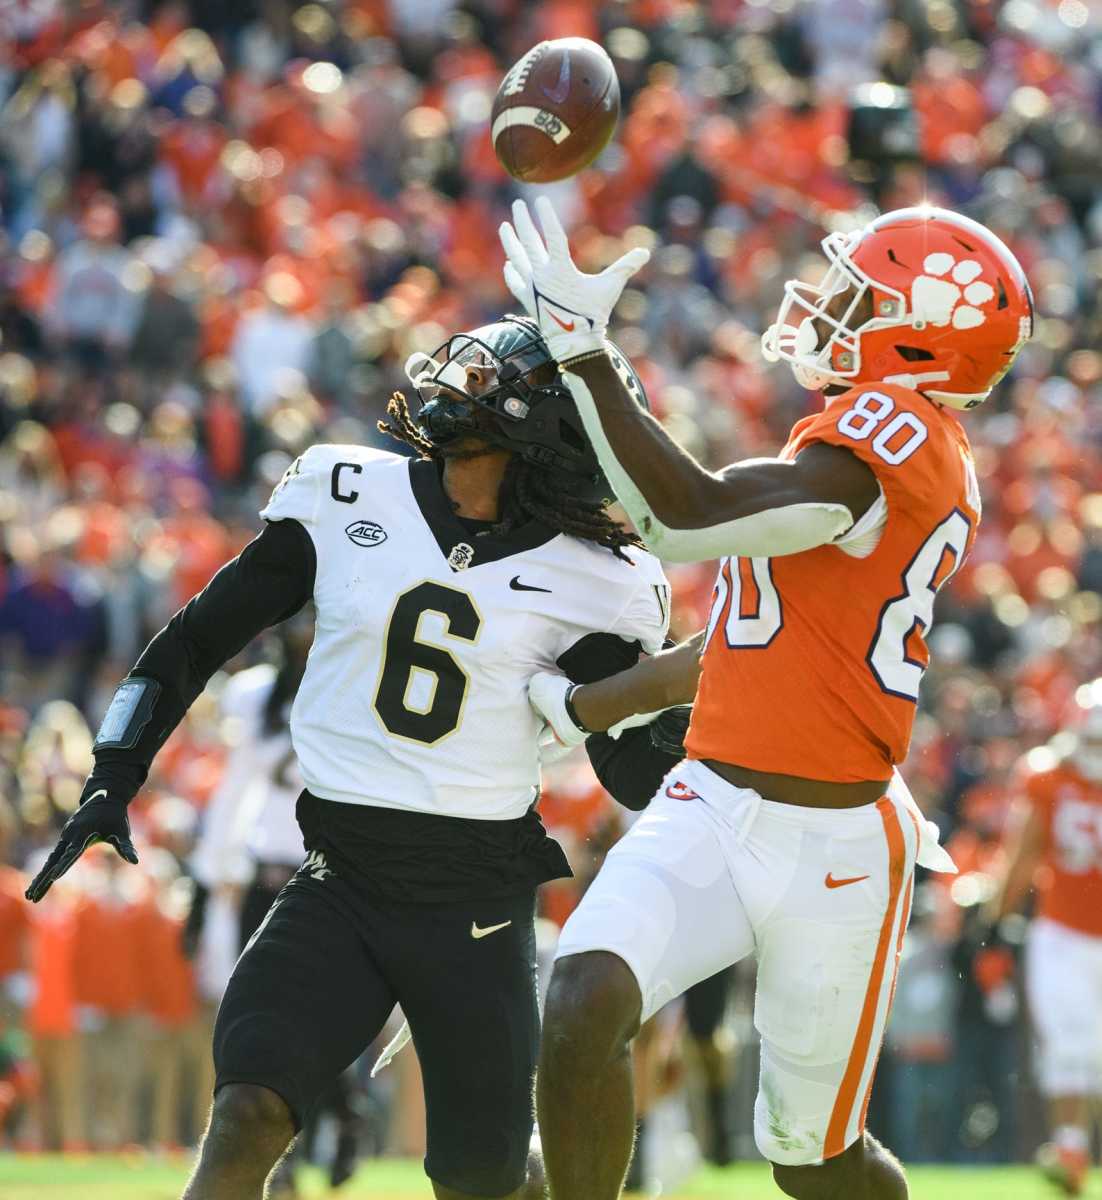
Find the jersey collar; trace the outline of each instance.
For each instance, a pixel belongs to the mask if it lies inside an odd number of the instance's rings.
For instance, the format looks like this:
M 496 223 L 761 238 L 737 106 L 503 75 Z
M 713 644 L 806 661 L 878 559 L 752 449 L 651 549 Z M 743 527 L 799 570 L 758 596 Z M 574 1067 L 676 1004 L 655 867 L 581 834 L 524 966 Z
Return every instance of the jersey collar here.
M 557 531 L 539 521 L 533 520 L 505 535 L 498 535 L 488 531 L 471 534 L 455 514 L 452 503 L 444 491 L 437 464 L 430 460 L 420 459 L 410 461 L 409 476 L 412 491 L 423 518 L 433 535 L 443 555 L 455 571 L 464 568 L 454 565 L 453 558 L 456 547 L 466 545 L 473 549 L 473 556 L 467 561 L 459 559 L 468 568 L 499 560 L 542 546 L 558 535 Z

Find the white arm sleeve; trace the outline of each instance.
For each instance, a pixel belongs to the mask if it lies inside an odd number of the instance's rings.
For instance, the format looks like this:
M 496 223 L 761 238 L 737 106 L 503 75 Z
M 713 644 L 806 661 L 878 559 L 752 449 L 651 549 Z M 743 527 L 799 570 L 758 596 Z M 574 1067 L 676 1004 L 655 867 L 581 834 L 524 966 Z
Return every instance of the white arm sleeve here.
M 776 557 L 798 553 L 833 541 L 853 525 L 853 515 L 845 505 L 834 503 L 804 503 L 769 509 L 748 516 L 697 529 L 674 529 L 658 519 L 644 496 L 617 459 L 603 431 L 596 404 L 584 380 L 564 368 L 563 376 L 574 398 L 585 427 L 612 488 L 635 525 L 648 549 L 661 559 L 670 562 L 694 562 L 727 556 Z

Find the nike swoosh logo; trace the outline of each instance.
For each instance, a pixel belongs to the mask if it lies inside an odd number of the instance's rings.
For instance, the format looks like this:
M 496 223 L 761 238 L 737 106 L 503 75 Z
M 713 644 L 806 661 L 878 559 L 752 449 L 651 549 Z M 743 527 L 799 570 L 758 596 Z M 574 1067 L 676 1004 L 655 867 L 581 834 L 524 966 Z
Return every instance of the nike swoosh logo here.
M 676 800 L 689 801 L 700 798 L 699 794 L 695 792 L 692 788 L 680 781 L 676 781 L 666 788 L 666 796 Z
M 519 581 L 519 576 L 514 576 L 510 581 L 509 586 L 511 590 L 521 591 L 538 592 L 550 594 L 552 590 L 536 586 L 526 585 Z
M 487 927 L 482 928 L 478 927 L 476 923 L 472 921 L 471 932 L 471 937 L 476 940 L 483 938 L 512 924 L 511 920 L 502 923 Z
M 97 799 L 102 796 L 106 798 L 108 794 L 107 788 L 98 790 L 88 797 L 85 803 L 89 803 Z
M 575 323 L 573 320 L 568 324 L 565 322 L 556 314 L 552 310 L 548 309 L 549 314 L 556 323 L 566 332 L 573 332 L 575 329 Z
M 571 72 L 569 51 L 564 51 L 558 79 L 553 88 L 548 88 L 545 84 L 541 84 L 541 89 L 547 98 L 554 104 L 561 104 L 566 100 L 569 93 Z
M 825 886 L 829 889 L 833 889 L 860 882 L 869 878 L 867 874 L 863 876 L 840 879 L 835 879 L 830 872 L 825 878 Z

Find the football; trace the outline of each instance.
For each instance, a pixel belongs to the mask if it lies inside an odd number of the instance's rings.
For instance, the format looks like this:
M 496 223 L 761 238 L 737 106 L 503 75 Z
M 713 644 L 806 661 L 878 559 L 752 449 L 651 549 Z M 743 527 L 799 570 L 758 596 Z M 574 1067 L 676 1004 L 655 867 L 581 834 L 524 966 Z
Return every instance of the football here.
M 521 57 L 505 75 L 494 100 L 491 117 L 491 137 L 497 157 L 509 174 L 522 182 L 543 183 L 566 179 L 591 163 L 609 142 L 621 112 L 619 84 L 611 58 L 601 46 L 587 39 L 573 37 L 541 42 Z

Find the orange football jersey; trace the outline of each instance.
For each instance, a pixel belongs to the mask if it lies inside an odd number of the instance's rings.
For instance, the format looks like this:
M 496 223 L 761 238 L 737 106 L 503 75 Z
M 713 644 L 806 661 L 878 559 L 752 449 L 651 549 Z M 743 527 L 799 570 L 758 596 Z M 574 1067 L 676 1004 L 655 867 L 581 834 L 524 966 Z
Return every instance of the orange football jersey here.
M 1069 761 L 1051 769 L 1028 776 L 1025 787 L 1027 798 L 1044 822 L 1046 846 L 1042 869 L 1037 880 L 1039 895 L 1037 914 L 1089 935 L 1102 937 L 1102 786 L 1085 779 Z
M 936 592 L 961 565 L 973 541 L 980 514 L 979 490 L 967 437 L 952 412 L 899 385 L 863 385 L 829 400 L 823 411 L 796 424 L 781 457 L 791 459 L 816 441 L 845 447 L 867 463 L 877 477 L 883 498 L 836 543 L 793 555 L 771 558 L 728 558 L 721 562 L 707 633 L 700 686 L 686 745 L 690 758 L 713 759 L 758 770 L 836 782 L 886 780 L 907 752 L 921 677 L 929 661 L 924 635 L 931 622 Z M 874 531 L 887 508 L 878 542 Z

